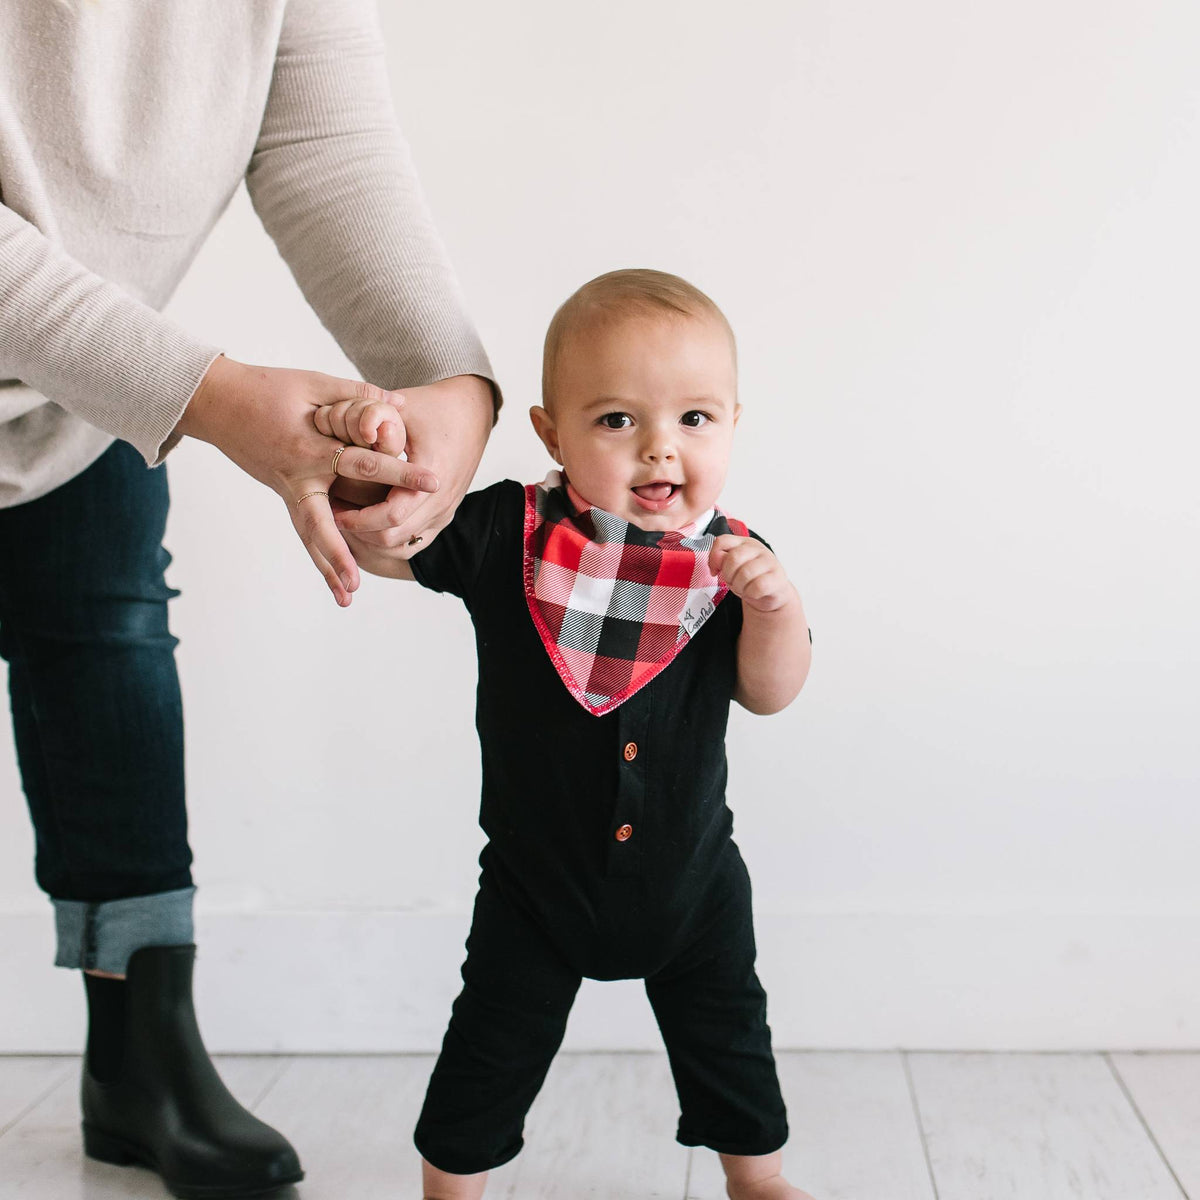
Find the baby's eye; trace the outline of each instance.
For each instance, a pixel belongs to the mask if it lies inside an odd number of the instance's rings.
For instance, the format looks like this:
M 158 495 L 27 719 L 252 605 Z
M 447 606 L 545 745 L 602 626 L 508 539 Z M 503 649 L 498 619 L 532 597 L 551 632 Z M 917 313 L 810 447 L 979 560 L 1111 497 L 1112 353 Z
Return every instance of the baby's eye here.
M 690 410 L 681 417 L 681 422 L 685 427 L 697 428 L 708 422 L 710 419 L 709 415 L 698 410 Z
M 628 427 L 632 423 L 632 419 L 627 413 L 617 412 L 612 412 L 604 414 L 600 419 L 600 422 L 609 429 L 620 429 Z

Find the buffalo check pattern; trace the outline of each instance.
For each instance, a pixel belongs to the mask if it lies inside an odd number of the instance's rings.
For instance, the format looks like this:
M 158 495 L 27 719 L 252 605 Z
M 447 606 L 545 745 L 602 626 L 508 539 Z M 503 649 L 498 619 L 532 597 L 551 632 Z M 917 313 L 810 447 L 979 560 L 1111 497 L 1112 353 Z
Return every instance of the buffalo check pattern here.
M 729 589 L 708 567 L 709 551 L 717 535 L 732 533 L 747 536 L 746 526 L 714 509 L 683 530 L 666 532 L 645 531 L 617 516 L 588 505 L 555 470 L 542 483 L 525 486 L 524 583 L 530 613 L 551 660 L 568 690 L 589 713 L 599 716 L 614 710 L 667 666 L 707 620 Z

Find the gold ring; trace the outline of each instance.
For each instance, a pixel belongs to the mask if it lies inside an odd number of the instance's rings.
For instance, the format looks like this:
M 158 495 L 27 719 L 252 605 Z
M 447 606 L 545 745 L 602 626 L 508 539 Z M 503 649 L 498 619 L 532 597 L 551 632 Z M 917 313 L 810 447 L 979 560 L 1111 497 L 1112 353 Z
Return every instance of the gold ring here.
M 410 547 L 418 545 L 423 542 L 423 535 L 413 535 L 407 542 L 406 545 Z
M 297 506 L 305 500 L 314 496 L 328 496 L 328 491 L 316 490 L 305 493 L 295 501 Z
M 332 462 L 332 472 L 335 477 L 338 475 L 338 465 L 340 457 L 347 447 L 344 443 L 338 447 L 333 453 Z

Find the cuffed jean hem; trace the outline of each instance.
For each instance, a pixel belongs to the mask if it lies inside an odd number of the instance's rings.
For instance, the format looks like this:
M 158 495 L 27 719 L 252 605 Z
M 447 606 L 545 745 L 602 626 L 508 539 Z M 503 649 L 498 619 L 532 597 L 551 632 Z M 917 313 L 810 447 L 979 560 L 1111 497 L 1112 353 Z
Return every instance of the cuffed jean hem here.
M 191 944 L 194 940 L 192 908 L 195 888 L 190 887 L 157 894 L 97 903 L 54 899 L 57 939 L 56 966 L 125 975 L 130 955 L 139 949 L 150 946 L 174 946 Z

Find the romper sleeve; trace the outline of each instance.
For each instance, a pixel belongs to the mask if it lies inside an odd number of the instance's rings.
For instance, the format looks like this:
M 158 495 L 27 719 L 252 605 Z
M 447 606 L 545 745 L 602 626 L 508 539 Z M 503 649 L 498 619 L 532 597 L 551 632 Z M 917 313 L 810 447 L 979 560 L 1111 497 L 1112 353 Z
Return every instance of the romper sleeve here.
M 491 366 L 466 311 L 456 278 L 425 201 L 409 151 L 394 114 L 375 0 L 288 0 L 271 85 L 257 143 L 245 177 L 252 203 L 312 308 L 365 379 L 384 388 L 414 387 L 456 375 L 477 374 L 494 383 Z
M 519 553 L 519 534 L 523 517 L 524 489 L 516 481 L 506 480 L 465 496 L 451 521 L 429 545 L 408 561 L 416 581 L 431 590 L 450 593 L 464 599 L 470 609 L 476 597 L 487 589 L 489 570 L 494 561 L 493 552 Z

